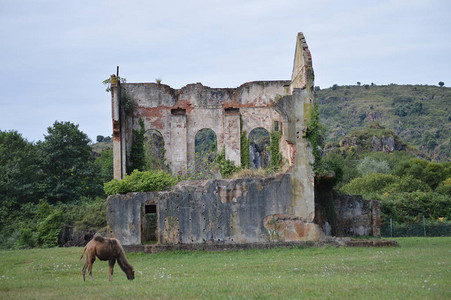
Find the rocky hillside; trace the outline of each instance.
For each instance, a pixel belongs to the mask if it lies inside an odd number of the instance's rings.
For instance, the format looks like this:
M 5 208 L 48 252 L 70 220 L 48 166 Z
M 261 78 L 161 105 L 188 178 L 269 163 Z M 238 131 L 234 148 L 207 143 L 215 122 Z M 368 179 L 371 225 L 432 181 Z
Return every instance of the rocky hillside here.
M 326 128 L 326 142 L 337 142 L 352 132 L 368 129 L 373 123 L 378 123 L 388 130 L 391 130 L 404 141 L 424 154 L 433 159 L 441 161 L 449 161 L 451 157 L 451 88 L 431 86 L 396 85 L 380 86 L 363 85 L 365 86 L 336 86 L 327 89 L 316 91 L 316 103 L 318 103 L 322 123 Z

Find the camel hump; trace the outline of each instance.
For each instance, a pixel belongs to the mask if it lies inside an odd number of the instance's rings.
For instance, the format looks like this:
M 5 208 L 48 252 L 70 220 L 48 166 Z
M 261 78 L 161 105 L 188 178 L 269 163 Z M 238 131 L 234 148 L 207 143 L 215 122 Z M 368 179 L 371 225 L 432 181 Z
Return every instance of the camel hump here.
M 96 241 L 100 242 L 104 242 L 105 238 L 99 235 L 96 235 L 93 239 Z

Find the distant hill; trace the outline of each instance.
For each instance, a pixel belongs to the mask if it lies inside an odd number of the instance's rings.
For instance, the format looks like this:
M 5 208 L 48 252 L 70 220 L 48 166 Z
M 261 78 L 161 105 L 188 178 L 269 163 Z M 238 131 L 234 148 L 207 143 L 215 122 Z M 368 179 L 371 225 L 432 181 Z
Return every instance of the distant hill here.
M 443 161 L 449 161 L 451 157 L 451 88 L 419 85 L 402 85 L 374 86 L 369 85 L 355 86 L 336 86 L 322 90 L 316 91 L 315 100 L 319 107 L 321 122 L 326 128 L 326 142 L 337 142 L 349 133 L 370 127 L 374 123 L 378 123 L 387 129 L 392 130 L 404 141 L 432 159 Z
M 113 148 L 113 143 L 111 137 L 110 139 L 106 139 L 105 141 L 98 142 L 90 145 L 94 156 L 100 157 L 100 155 L 103 151 L 108 150 L 112 150 Z

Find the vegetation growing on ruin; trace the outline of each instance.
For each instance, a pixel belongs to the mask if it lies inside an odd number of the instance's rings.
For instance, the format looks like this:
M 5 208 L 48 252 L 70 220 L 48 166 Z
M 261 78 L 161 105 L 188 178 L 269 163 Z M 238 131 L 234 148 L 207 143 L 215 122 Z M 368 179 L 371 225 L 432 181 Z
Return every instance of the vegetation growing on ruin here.
M 326 173 L 327 169 L 322 162 L 322 143 L 324 132 L 324 128 L 320 122 L 319 109 L 317 104 L 315 102 L 311 113 L 309 122 L 307 126 L 307 130 L 304 137 L 306 137 L 309 141 L 312 149 L 312 153 L 314 157 L 313 169 L 316 174 L 319 175 Z
M 105 91 L 108 92 L 112 91 L 111 90 L 111 77 L 109 77 L 103 81 L 102 82 L 105 87 Z M 117 77 L 118 81 L 121 83 L 126 83 L 126 78 L 118 76 Z
M 124 194 L 130 192 L 140 192 L 157 191 L 169 189 L 169 188 L 177 183 L 177 179 L 171 175 L 162 171 L 155 171 L 151 170 L 142 172 L 136 169 L 129 175 L 127 175 L 121 180 L 114 179 L 104 184 L 104 189 L 106 194 L 109 195 Z
M 240 149 L 242 149 L 240 155 L 241 153 L 241 167 L 244 169 L 248 169 L 250 166 L 249 144 L 249 140 L 247 137 L 247 132 L 243 130 L 243 124 L 242 117 L 240 114 Z
M 225 145 L 223 149 L 223 150 L 217 158 L 216 161 L 219 167 L 220 172 L 223 178 L 227 178 L 231 176 L 232 174 L 238 170 L 234 163 L 225 157 Z
M 136 104 L 133 98 L 130 97 L 126 92 L 126 90 L 122 90 L 121 99 L 121 106 L 122 106 L 125 113 L 129 116 L 133 116 L 133 114 L 136 108 Z
M 249 146 L 249 138 L 248 140 L 246 131 L 242 131 L 240 137 L 241 150 L 242 149 L 243 149 L 241 152 L 241 164 L 242 168 L 247 169 L 250 167 L 250 163 Z
M 281 166 L 282 158 L 282 156 L 280 152 L 280 144 L 281 132 L 279 131 L 272 131 L 270 134 L 270 164 L 269 168 L 273 170 L 279 170 Z

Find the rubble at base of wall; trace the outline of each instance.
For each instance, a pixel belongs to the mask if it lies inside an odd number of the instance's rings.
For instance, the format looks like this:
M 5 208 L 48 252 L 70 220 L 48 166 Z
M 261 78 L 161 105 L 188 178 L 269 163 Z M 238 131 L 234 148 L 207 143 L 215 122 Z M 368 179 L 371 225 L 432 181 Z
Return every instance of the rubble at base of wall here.
M 326 239 L 322 241 L 283 242 L 254 243 L 234 244 L 214 244 L 210 243 L 196 244 L 168 244 L 128 245 L 122 245 L 126 252 L 133 252 L 156 253 L 168 251 L 218 251 L 241 250 L 261 249 L 284 248 L 298 248 L 321 247 L 328 245 L 338 247 L 395 247 L 399 245 L 396 241 L 381 239 L 355 239 L 347 237 L 326 237 Z

